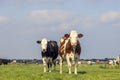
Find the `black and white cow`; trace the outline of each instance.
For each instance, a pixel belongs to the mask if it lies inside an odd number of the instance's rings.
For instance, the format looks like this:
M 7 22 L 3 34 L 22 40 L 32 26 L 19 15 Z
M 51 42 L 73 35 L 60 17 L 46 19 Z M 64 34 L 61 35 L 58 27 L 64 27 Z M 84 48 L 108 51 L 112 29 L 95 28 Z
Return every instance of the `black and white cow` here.
M 38 44 L 42 44 L 41 45 L 42 50 L 41 51 L 43 64 L 44 66 L 44 72 L 46 72 L 46 68 L 48 65 L 48 69 L 50 73 L 51 72 L 52 64 L 53 62 L 54 66 L 54 71 L 56 68 L 56 59 L 58 56 L 58 46 L 56 41 L 49 41 L 45 38 L 44 37 L 41 41 L 37 41 Z
M 10 60 L 6 59 L 1 59 L 0 57 L 0 65 L 5 64 L 3 65 L 8 65 L 6 64 L 10 63 Z

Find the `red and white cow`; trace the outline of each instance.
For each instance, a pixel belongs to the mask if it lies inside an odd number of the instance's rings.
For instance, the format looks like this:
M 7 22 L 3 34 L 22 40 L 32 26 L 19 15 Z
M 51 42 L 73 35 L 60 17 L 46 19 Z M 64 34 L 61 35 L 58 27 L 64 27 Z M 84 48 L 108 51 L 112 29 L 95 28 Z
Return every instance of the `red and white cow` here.
M 75 66 L 75 72 L 73 73 L 77 74 L 77 69 L 79 57 L 80 57 L 81 49 L 80 43 L 78 39 L 79 38 L 83 37 L 83 34 L 78 34 L 76 30 L 73 30 L 69 33 L 71 34 L 65 34 L 64 37 L 61 38 L 59 47 L 58 52 L 60 56 L 60 74 L 62 74 L 62 67 L 63 59 L 65 58 L 67 62 L 68 66 L 69 74 L 71 74 L 71 70 L 72 62 Z

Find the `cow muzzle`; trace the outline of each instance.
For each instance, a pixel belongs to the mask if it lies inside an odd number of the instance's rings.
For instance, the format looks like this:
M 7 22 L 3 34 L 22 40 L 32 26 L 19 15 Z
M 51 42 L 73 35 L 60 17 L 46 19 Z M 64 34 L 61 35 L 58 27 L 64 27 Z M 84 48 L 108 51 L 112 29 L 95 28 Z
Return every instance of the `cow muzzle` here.
M 76 51 L 76 45 L 72 45 L 73 50 L 74 54 Z
M 46 51 L 46 49 L 43 49 L 42 52 L 45 53 Z

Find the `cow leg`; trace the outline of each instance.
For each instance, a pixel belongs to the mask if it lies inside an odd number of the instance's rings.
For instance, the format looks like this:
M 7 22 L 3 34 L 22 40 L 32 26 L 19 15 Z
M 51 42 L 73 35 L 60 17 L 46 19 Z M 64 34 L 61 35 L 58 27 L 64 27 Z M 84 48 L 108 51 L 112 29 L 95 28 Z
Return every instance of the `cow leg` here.
M 74 74 L 77 74 L 78 62 L 79 61 L 76 62 L 75 60 L 75 70 Z
M 48 69 L 48 73 L 49 71 L 49 66 L 50 68 L 49 63 L 48 61 L 47 65 Z
M 52 61 L 54 65 L 54 71 L 56 71 L 56 59 L 55 59 Z
M 50 58 L 49 63 L 49 72 L 51 72 L 52 66 L 52 58 Z
M 78 64 L 76 62 L 75 65 L 75 70 L 74 74 L 77 74 L 77 68 Z
M 48 58 L 47 61 L 48 71 L 51 72 L 52 64 L 52 58 Z
M 51 64 L 52 63 L 48 62 L 48 71 L 51 72 Z
M 42 58 L 44 68 L 44 72 L 46 72 L 46 64 L 47 66 L 46 62 L 46 58 L 44 58 L 46 57 Z
M 62 61 L 63 63 L 62 57 L 60 57 L 60 74 L 62 74 Z
M 75 70 L 74 74 L 78 74 L 77 73 L 78 64 L 79 56 L 76 52 L 75 57 Z
M 71 63 L 70 58 L 68 53 L 66 56 L 66 58 L 68 66 L 69 74 L 71 74 Z

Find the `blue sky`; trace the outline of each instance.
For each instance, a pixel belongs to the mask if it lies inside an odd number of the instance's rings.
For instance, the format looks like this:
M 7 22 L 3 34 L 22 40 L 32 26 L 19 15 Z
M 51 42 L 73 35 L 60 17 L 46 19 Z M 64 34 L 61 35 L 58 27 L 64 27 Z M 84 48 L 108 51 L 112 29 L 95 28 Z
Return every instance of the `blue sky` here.
M 56 40 L 58 43 L 60 39 L 65 33 L 68 33 L 73 29 L 77 30 L 79 34 L 80 33 L 84 33 L 84 37 L 80 39 L 82 50 L 81 54 L 81 58 L 104 58 L 108 57 L 109 58 L 113 57 L 114 58 L 120 54 L 120 35 L 119 37 L 120 31 L 120 0 L 0 0 L 0 52 L 0 56 L 1 58 L 5 58 L 26 59 L 32 59 L 36 58 L 39 59 L 41 58 L 40 47 L 35 41 L 40 40 L 45 37 L 46 38 L 50 40 Z

